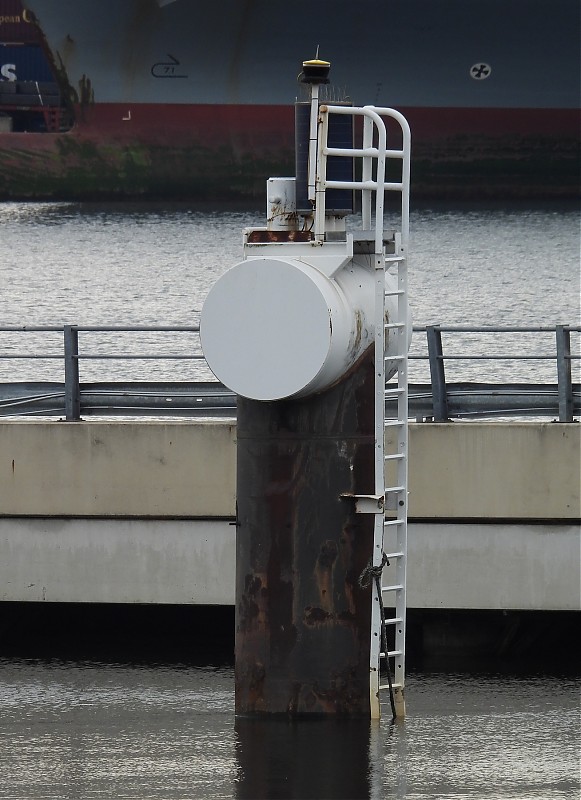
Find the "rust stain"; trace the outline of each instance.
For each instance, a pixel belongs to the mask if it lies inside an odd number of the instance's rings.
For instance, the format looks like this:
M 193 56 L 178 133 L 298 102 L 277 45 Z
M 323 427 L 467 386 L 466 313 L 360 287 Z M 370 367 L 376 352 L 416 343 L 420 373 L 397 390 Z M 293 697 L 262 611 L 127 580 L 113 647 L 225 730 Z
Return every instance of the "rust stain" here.
M 321 713 L 341 716 L 361 713 L 365 691 L 357 675 L 357 671 L 354 667 L 348 668 L 343 671 L 333 673 L 327 687 L 322 687 L 317 683 L 307 689 L 303 701 L 306 707 L 311 711 L 315 710 Z
M 248 244 L 264 244 L 282 242 L 307 242 L 312 240 L 313 237 L 310 231 L 298 231 L 294 230 L 288 231 L 284 230 L 280 231 L 264 230 L 266 231 L 254 230 L 248 235 Z
M 81 105 L 89 105 L 95 103 L 94 91 L 91 80 L 84 73 L 78 83 L 79 88 L 78 97 Z
M 246 698 L 245 704 L 248 711 L 257 712 L 262 712 L 266 710 L 266 704 L 264 698 L 265 690 L 266 670 L 263 664 L 259 661 L 252 663 L 247 663 L 242 667 L 238 666 L 238 673 L 237 688 L 244 687 Z
M 239 620 L 238 627 L 241 632 L 248 633 L 259 629 L 265 625 L 265 611 L 264 604 L 267 593 L 265 582 L 260 576 L 247 574 L 245 580 L 244 592 L 240 595 L 239 612 Z
M 331 613 L 320 608 L 309 606 L 305 608 L 302 621 L 305 626 L 314 627 L 333 620 L 333 616 Z
M 348 346 L 348 355 L 350 361 L 358 357 L 361 345 L 363 334 L 363 316 L 360 309 L 355 309 L 355 329 L 350 338 Z
M 338 547 L 335 541 L 328 539 L 321 544 L 314 571 L 320 599 L 321 609 L 328 617 L 334 612 L 333 583 L 333 573 L 338 554 Z

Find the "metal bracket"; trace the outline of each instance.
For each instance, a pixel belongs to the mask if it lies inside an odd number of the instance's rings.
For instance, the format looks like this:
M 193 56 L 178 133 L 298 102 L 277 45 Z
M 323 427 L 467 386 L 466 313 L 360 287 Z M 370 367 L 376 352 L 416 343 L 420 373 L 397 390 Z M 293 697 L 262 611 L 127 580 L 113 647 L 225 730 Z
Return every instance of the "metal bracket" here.
M 339 497 L 343 500 L 349 500 L 355 502 L 355 512 L 361 514 L 374 514 L 378 515 L 384 513 L 384 505 L 385 499 L 383 495 L 357 495 L 349 493 L 342 493 Z

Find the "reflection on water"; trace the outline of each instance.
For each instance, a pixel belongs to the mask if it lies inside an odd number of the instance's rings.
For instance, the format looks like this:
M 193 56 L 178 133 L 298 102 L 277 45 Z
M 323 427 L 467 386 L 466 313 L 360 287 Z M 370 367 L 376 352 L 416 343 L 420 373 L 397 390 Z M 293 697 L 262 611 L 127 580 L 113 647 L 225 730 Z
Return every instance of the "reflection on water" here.
M 333 798 L 349 800 L 353 798 L 369 798 L 371 791 L 370 726 L 369 720 L 254 720 L 240 718 L 235 722 L 237 767 L 236 798 L 251 800 L 258 798 Z
M 449 798 L 456 800 L 559 800 L 578 796 L 578 738 L 579 722 L 578 681 L 554 676 L 453 675 L 417 672 L 410 674 L 407 689 L 407 719 L 393 724 L 386 717 L 376 724 L 363 720 L 234 720 L 233 666 L 216 664 L 123 664 L 77 661 L 0 659 L 0 798 L 35 800 L 42 798 L 134 798 L 155 800 L 233 798 L 317 798 L 425 800 Z

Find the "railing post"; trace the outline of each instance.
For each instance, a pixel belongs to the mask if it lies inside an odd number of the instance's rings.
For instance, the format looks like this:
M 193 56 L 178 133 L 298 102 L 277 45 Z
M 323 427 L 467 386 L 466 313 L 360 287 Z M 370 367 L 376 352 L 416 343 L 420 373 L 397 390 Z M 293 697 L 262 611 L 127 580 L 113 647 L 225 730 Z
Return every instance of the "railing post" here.
M 439 326 L 427 326 L 426 331 L 427 336 L 428 354 L 431 378 L 432 390 L 432 400 L 434 420 L 435 422 L 449 421 L 444 363 L 441 336 L 441 332 Z
M 573 422 L 573 398 L 572 385 L 571 362 L 570 331 L 567 326 L 561 325 L 556 325 L 556 334 L 557 372 L 558 387 L 559 422 Z
M 77 326 L 65 325 L 63 330 L 64 334 L 64 350 L 65 356 L 64 360 L 65 384 L 65 417 L 67 421 L 76 421 L 80 420 L 80 396 L 79 373 L 78 350 L 78 331 Z

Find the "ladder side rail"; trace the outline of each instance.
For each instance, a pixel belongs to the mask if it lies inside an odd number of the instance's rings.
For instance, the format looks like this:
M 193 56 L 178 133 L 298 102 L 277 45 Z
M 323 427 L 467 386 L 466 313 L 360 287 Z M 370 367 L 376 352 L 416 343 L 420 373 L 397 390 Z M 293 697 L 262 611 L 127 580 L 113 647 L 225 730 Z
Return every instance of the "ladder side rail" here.
M 375 495 L 384 497 L 385 488 L 384 435 L 385 343 L 385 268 L 383 234 L 385 168 L 386 164 L 385 151 L 387 147 L 385 124 L 377 115 L 369 115 L 370 125 L 377 131 L 378 143 L 378 154 L 375 165 L 377 188 L 375 192 L 375 234 L 374 257 L 375 279 L 375 403 Z M 381 637 L 376 634 L 382 631 L 381 595 L 380 581 L 376 581 L 372 589 L 372 614 L 371 639 L 378 647 L 377 652 L 370 652 L 370 666 L 376 670 L 377 683 L 373 688 L 375 710 L 371 715 L 379 718 L 381 713 L 379 693 Z M 383 562 L 384 531 L 383 527 L 384 513 L 374 517 L 374 541 L 372 561 L 374 567 L 380 567 Z
M 313 204 L 316 198 L 316 168 L 319 142 L 318 142 L 319 102 L 319 85 L 315 83 L 311 85 L 311 107 L 310 112 L 309 135 L 308 168 L 308 198 Z
M 374 468 L 376 496 L 384 497 L 385 484 L 384 439 L 385 339 L 384 325 L 385 319 L 385 268 L 383 235 L 385 167 L 386 163 L 385 150 L 387 149 L 386 130 L 383 122 L 373 111 L 368 117 L 377 134 L 378 142 L 378 153 L 375 164 L 376 177 L 375 206 L 374 264 L 375 274 L 375 381 L 374 385 L 375 393 L 374 409 L 375 417 L 375 464 Z M 376 653 L 370 646 L 370 669 L 376 669 L 377 683 L 372 689 L 373 698 L 372 716 L 379 718 L 381 714 L 379 692 L 381 637 L 377 634 L 382 632 L 381 594 L 380 581 L 375 581 L 372 590 L 372 601 L 371 641 L 379 647 Z M 374 517 L 374 537 L 372 563 L 374 567 L 380 567 L 383 562 L 384 531 L 383 526 L 384 516 L 382 512 Z
M 362 189 L 362 226 L 363 230 L 371 230 L 371 206 L 372 190 L 368 189 Z M 373 124 L 371 119 L 366 116 L 363 120 L 363 139 L 362 144 L 364 152 L 371 151 L 373 142 Z M 374 153 L 369 152 L 369 155 L 362 155 L 362 182 L 366 183 L 371 181 L 373 172 L 372 167 Z
M 407 254 L 409 242 L 409 202 L 410 186 L 411 164 L 411 132 L 409 124 L 406 118 L 399 112 L 393 108 L 385 107 L 376 107 L 375 110 L 381 117 L 387 117 L 392 119 L 399 124 L 402 134 L 402 148 L 401 152 L 403 160 L 402 169 L 402 203 L 401 212 L 402 230 L 401 228 L 403 253 Z M 394 151 L 388 151 L 390 155 Z
M 329 113 L 327 113 L 327 107 L 321 107 L 321 112 L 318 118 L 318 151 L 317 156 L 318 172 L 315 178 L 315 188 L 314 227 L 315 241 L 323 244 L 325 237 L 326 192 L 327 184 L 326 178 L 327 164 L 327 149 L 329 121 Z
M 402 426 L 399 430 L 398 451 L 404 457 L 397 462 L 397 478 L 398 484 L 406 487 L 406 492 L 399 497 L 397 518 L 402 522 L 396 529 L 396 547 L 404 555 L 396 560 L 396 583 L 400 583 L 403 588 L 396 593 L 396 615 L 401 621 L 394 627 L 395 635 L 394 680 L 401 685 L 402 690 L 405 685 L 405 645 L 407 616 L 406 612 L 407 602 L 407 550 L 408 484 L 409 411 L 407 325 L 398 330 L 399 343 L 398 354 L 402 357 L 398 363 L 398 387 L 402 390 L 398 397 L 398 419 L 402 421 Z M 397 298 L 398 312 L 398 322 L 404 322 L 408 317 L 407 268 L 409 267 L 405 256 L 398 264 L 398 287 L 401 291 Z M 408 252 L 403 244 L 403 231 L 395 251 Z
M 375 349 L 374 402 L 375 453 L 374 470 L 374 492 L 377 497 L 384 497 L 385 490 L 384 467 L 384 394 L 385 379 L 383 322 L 385 311 L 385 275 L 382 256 L 374 255 L 375 276 L 375 336 L 374 345 Z M 382 620 L 381 607 L 382 597 L 377 588 L 376 581 L 372 581 L 371 591 L 372 595 L 370 657 L 370 695 L 371 717 L 378 719 L 381 715 L 379 691 L 380 687 L 380 663 Z M 383 554 L 383 526 L 384 516 L 383 512 L 374 516 L 372 567 L 378 567 L 382 564 Z

